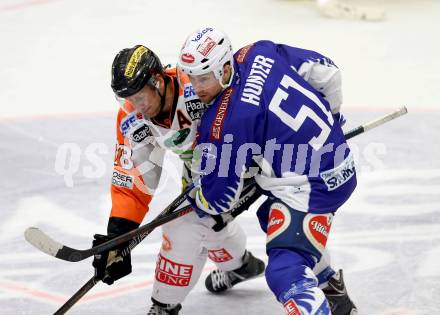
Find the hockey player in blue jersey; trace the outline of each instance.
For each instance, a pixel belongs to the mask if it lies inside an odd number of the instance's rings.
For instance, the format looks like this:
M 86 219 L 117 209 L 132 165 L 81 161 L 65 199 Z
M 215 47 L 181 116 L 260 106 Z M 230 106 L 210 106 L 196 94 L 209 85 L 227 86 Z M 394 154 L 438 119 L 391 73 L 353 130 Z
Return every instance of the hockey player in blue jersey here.
M 209 105 L 202 117 L 198 132 L 196 149 L 201 153 L 197 171 L 201 174 L 195 188 L 187 196 L 195 204 L 199 213 L 229 218 L 227 211 L 236 204 L 245 185 L 245 179 L 254 177 L 258 187 L 267 199 L 259 208 L 257 214 L 262 228 L 267 234 L 266 248 L 268 256 L 268 263 L 265 274 L 268 285 L 288 314 L 303 315 L 348 315 L 357 314 L 356 308 L 347 295 L 342 276 L 342 271 L 334 272 L 323 255 L 335 212 L 349 198 L 356 185 L 356 173 L 352 154 L 344 138 L 340 123 L 339 109 L 342 102 L 340 72 L 333 62 L 319 53 L 266 41 L 259 41 L 244 47 L 233 54 L 231 43 L 225 34 L 213 28 L 207 27 L 198 30 L 188 37 L 180 52 L 178 67 L 189 76 L 196 93 L 203 102 Z M 228 280 L 227 273 L 222 279 Z

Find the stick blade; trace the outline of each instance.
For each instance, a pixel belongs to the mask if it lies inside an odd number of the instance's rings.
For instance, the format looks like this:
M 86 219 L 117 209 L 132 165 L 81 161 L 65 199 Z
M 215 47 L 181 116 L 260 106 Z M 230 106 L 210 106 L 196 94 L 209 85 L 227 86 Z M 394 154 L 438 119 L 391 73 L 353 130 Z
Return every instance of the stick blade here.
M 399 116 L 401 116 L 409 112 L 408 111 L 408 110 L 406 106 L 404 106 L 400 108 L 399 111 Z
M 76 262 L 83 260 L 88 257 L 92 256 L 94 254 L 93 249 L 83 250 L 75 249 L 62 244 L 56 241 L 36 227 L 30 227 L 25 230 L 24 234 L 26 241 L 32 245 L 39 250 L 49 255 L 65 261 Z
M 399 117 L 408 113 L 408 110 L 406 106 L 403 106 L 401 107 L 392 113 L 388 115 L 391 116 L 391 119 L 395 119 L 395 118 Z
M 57 257 L 57 253 L 62 249 L 63 245 L 53 239 L 39 229 L 35 227 L 30 227 L 25 230 L 24 234 L 25 240 L 39 250 L 53 257 Z
M 383 116 L 363 125 L 364 131 L 368 131 L 369 130 L 377 127 L 390 121 L 395 119 L 408 113 L 408 109 L 404 106 L 390 113 Z

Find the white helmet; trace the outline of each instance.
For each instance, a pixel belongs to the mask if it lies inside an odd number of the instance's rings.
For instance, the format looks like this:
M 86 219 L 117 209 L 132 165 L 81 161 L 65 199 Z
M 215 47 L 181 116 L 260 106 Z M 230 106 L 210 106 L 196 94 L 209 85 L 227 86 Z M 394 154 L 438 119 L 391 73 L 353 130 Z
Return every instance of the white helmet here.
M 221 31 L 211 27 L 205 27 L 197 30 L 187 38 L 180 52 L 177 65 L 183 72 L 189 75 L 200 75 L 208 73 L 212 71 L 223 87 L 226 87 L 222 84 L 223 70 L 223 65 L 229 61 L 233 70 L 233 52 L 231 43 L 227 35 Z M 232 75 L 230 81 L 227 85 L 229 85 L 233 77 Z

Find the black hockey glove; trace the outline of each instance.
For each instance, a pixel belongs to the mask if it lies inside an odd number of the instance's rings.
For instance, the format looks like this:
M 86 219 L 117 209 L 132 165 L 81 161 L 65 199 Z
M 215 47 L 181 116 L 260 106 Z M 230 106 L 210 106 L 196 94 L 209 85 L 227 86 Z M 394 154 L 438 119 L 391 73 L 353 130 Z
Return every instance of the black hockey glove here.
M 227 226 L 227 224 L 233 220 L 239 215 L 249 208 L 261 195 L 261 189 L 255 184 L 253 184 L 246 186 L 246 184 L 241 194 L 238 202 L 237 202 L 232 210 L 218 215 L 210 215 L 217 223 L 211 227 L 216 232 L 220 231 Z
M 122 251 L 128 246 L 129 242 L 120 245 L 114 249 L 103 253 L 97 254 L 95 256 L 92 264 L 95 269 L 95 278 L 102 280 L 106 284 L 111 285 L 117 280 L 131 273 L 132 269 L 131 262 L 131 254 L 129 253 L 122 257 Z M 109 235 L 94 234 L 93 246 L 99 245 L 111 239 L 139 227 L 138 223 L 126 219 L 111 217 L 109 221 L 107 230 Z

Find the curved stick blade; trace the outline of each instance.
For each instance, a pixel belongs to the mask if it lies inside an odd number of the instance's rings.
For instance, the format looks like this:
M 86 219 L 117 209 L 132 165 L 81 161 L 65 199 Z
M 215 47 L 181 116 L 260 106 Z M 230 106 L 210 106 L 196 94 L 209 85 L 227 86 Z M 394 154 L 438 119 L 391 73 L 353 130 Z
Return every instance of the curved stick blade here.
M 59 251 L 64 246 L 53 239 L 39 229 L 35 227 L 30 227 L 25 230 L 24 235 L 26 241 L 41 251 L 51 256 L 55 257 Z

